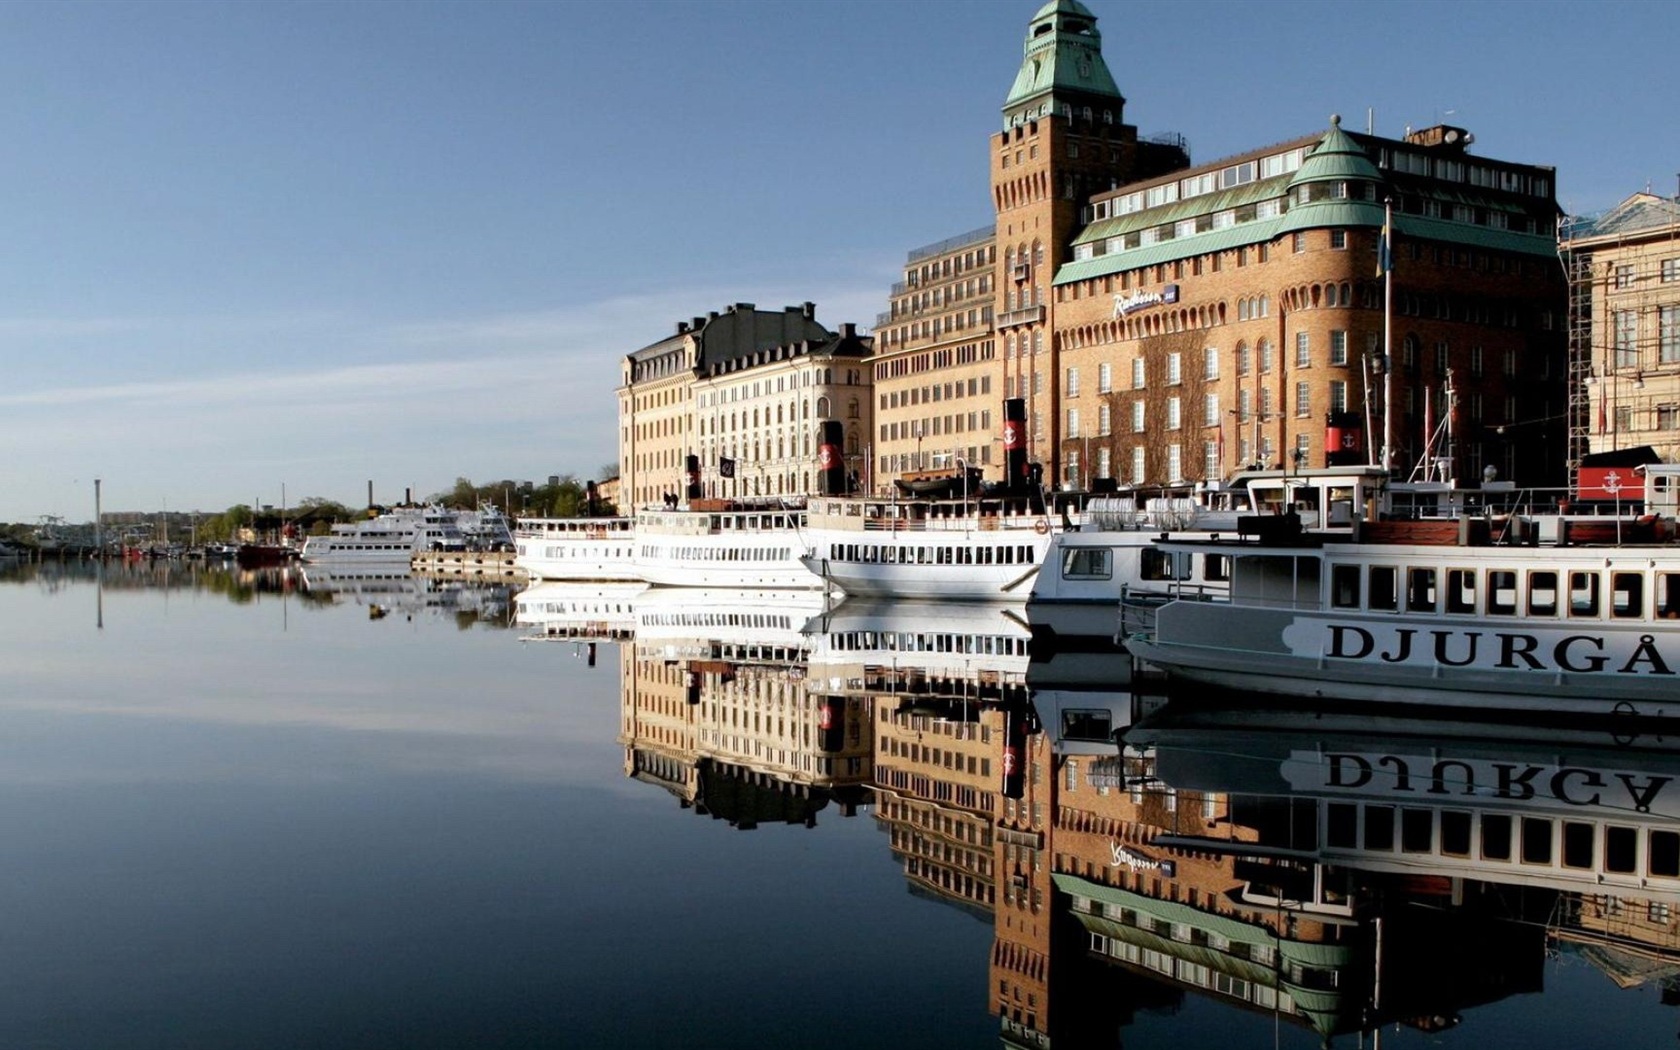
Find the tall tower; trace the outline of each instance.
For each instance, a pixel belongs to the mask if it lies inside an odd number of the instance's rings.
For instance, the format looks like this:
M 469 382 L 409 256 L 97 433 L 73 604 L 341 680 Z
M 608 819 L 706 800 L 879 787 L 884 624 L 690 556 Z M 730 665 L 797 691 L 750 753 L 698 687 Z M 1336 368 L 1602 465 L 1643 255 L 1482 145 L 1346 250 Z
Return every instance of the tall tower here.
M 1070 241 L 1083 223 L 1082 208 L 1092 194 L 1189 165 L 1187 146 L 1177 137 L 1140 143 L 1135 127 L 1123 123 L 1124 100 L 1103 58 L 1095 16 L 1078 0 L 1050 0 L 1034 16 L 1027 31 L 1022 64 L 1003 105 L 1003 130 L 991 139 L 991 182 L 995 207 L 998 264 L 996 331 L 1007 393 L 1028 399 L 1029 455 L 1040 462 L 1053 459 L 1061 396 L 1052 326 L 1051 284 L 1057 267 L 1068 260 Z M 1055 477 L 1053 461 L 1046 472 Z

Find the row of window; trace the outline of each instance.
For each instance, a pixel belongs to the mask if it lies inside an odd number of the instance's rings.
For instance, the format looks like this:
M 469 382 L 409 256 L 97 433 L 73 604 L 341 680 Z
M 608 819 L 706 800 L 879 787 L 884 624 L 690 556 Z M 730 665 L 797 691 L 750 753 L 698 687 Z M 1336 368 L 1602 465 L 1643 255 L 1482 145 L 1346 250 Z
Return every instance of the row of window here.
M 1614 311 L 1612 328 L 1615 367 L 1634 368 L 1650 363 L 1646 350 L 1648 343 L 1654 336 L 1657 363 L 1667 364 L 1680 363 L 1680 304 L 1662 306 L 1648 311 L 1621 309 Z
M 1401 807 L 1376 804 L 1331 803 L 1326 806 L 1326 845 L 1337 849 L 1439 855 L 1495 863 L 1577 870 L 1654 878 L 1680 878 L 1680 832 L 1613 825 L 1600 826 L 1583 821 L 1456 810 Z
M 1393 612 L 1443 612 L 1456 615 L 1559 617 L 1598 619 L 1607 614 L 1613 619 L 1680 618 L 1680 573 L 1615 570 L 1490 569 L 1346 564 L 1333 564 L 1331 571 L 1331 606 L 1338 608 Z M 1648 593 L 1656 598 L 1655 607 L 1647 602 Z
M 994 544 L 985 546 L 880 544 L 862 543 L 835 543 L 830 545 L 828 558 L 837 562 L 868 564 L 933 565 L 1030 565 L 1036 563 L 1036 550 L 1031 544 Z

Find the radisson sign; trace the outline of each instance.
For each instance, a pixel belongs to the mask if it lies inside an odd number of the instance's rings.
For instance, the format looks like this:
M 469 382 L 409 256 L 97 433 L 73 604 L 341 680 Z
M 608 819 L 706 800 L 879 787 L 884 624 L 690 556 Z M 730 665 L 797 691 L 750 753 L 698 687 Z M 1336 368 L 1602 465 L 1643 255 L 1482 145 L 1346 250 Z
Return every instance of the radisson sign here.
M 1138 310 L 1151 306 L 1177 303 L 1179 289 L 1177 284 L 1164 285 L 1160 292 L 1137 291 L 1128 295 L 1115 294 L 1113 305 L 1113 318 L 1118 319 Z

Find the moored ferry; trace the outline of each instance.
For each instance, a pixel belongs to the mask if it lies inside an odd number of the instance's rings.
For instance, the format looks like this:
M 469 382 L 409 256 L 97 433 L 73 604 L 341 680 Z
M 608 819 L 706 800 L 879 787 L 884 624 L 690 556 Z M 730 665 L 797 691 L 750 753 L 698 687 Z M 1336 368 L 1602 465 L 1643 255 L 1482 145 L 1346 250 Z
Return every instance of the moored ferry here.
M 652 585 L 721 588 L 822 588 L 825 582 L 807 569 L 801 560 L 807 552 L 803 533 L 806 511 L 802 501 L 695 499 L 675 507 L 642 509 L 635 515 L 633 567 L 638 576 Z
M 627 581 L 641 579 L 634 565 L 635 547 L 634 518 L 614 516 L 610 517 L 547 518 L 520 518 L 514 531 L 515 564 L 536 580 Z
M 1024 496 L 977 496 L 967 500 L 899 500 L 894 498 L 837 496 L 811 499 L 806 539 L 811 552 L 801 560 L 811 573 L 851 595 L 974 600 L 1024 598 L 1051 542 L 1052 523 L 1041 502 Z
M 431 505 L 423 507 L 399 507 L 363 521 L 335 524 L 328 535 L 307 537 L 300 555 L 305 562 L 332 563 L 408 562 L 414 555 L 427 552 L 467 550 L 467 543 L 452 512 L 440 506 Z
M 1680 716 L 1680 555 L 1670 519 L 1538 522 L 1513 517 L 1502 522 L 1479 519 L 1369 523 L 1349 543 L 1322 536 L 1277 536 L 1264 541 L 1169 540 L 1158 544 L 1167 555 L 1220 553 L 1230 559 L 1229 599 L 1184 594 L 1144 614 L 1142 628 L 1124 638 L 1133 655 L 1181 680 L 1234 690 L 1349 701 L 1573 712 L 1618 710 L 1659 717 Z

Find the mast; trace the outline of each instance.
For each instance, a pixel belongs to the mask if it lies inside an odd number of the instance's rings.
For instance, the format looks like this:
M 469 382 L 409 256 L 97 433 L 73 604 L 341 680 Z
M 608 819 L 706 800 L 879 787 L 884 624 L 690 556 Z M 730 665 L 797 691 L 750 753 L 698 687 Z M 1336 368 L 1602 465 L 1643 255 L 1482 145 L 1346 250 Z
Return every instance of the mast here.
M 1392 407 L 1392 243 L 1392 197 L 1385 197 L 1385 220 L 1378 247 L 1378 267 L 1384 283 L 1383 367 L 1383 390 L 1382 407 L 1384 428 L 1381 465 L 1385 475 L 1392 473 L 1392 457 L 1394 430 L 1394 413 Z

